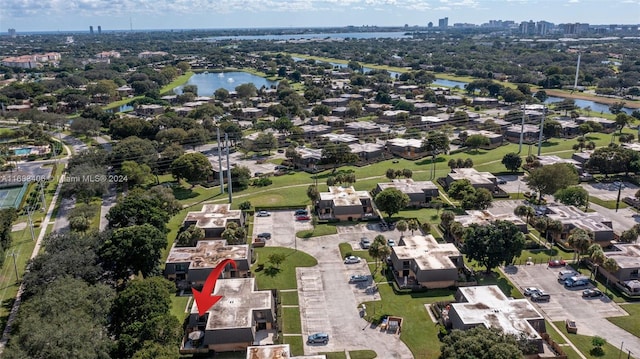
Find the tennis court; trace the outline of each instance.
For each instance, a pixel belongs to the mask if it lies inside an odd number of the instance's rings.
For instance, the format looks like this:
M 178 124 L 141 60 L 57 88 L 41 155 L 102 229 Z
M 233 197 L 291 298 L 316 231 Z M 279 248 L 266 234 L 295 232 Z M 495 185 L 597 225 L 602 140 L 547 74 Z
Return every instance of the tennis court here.
M 9 208 L 18 208 L 27 189 L 28 183 L 23 184 L 25 185 L 17 186 L 0 188 L 0 209 Z

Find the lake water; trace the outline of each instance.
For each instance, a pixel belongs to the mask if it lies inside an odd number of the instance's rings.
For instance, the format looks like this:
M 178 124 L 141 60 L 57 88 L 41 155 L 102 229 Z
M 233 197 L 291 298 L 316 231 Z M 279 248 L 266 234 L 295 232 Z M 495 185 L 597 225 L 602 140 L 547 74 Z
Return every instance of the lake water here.
M 589 100 L 579 99 L 575 99 L 575 105 L 581 108 L 590 107 L 592 112 L 595 114 L 599 113 L 606 114 L 610 114 L 609 105 L 596 102 Z M 558 102 L 565 100 L 565 98 L 552 96 L 549 96 L 543 103 L 548 104 Z M 634 110 L 630 108 L 625 107 L 621 110 L 630 115 Z
M 277 85 L 278 81 L 271 81 L 259 76 L 244 72 L 222 72 L 218 73 L 199 73 L 192 75 L 186 84 L 189 85 L 196 85 L 198 89 L 198 96 L 212 96 L 217 89 L 223 88 L 229 91 L 235 91 L 235 88 L 241 84 L 252 83 L 259 89 L 263 86 L 267 88 Z M 181 94 L 183 86 L 175 87 L 174 93 Z
M 411 38 L 411 35 L 406 35 L 405 32 L 348 32 L 344 33 L 326 33 L 304 34 L 290 34 L 252 35 L 230 36 L 217 36 L 204 38 L 204 40 L 209 41 L 234 40 L 289 40 L 312 39 L 323 39 L 327 38 L 338 39 L 344 39 L 348 38 L 359 39 L 390 38 Z

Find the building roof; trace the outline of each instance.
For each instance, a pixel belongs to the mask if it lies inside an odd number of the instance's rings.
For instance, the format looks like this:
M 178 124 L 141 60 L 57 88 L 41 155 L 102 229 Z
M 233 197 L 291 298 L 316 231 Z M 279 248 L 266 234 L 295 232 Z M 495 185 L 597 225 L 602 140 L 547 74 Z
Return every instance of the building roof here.
M 179 247 L 174 244 L 171 249 L 168 257 L 165 263 L 184 263 L 189 262 L 189 270 L 196 269 L 213 268 L 226 259 L 241 260 L 247 260 L 249 256 L 249 245 L 227 245 L 226 240 L 202 240 L 197 242 L 195 247 Z
M 229 278 L 217 281 L 213 294 L 224 296 L 220 300 L 207 311 L 209 314 L 206 325 L 206 330 L 213 330 L 237 328 L 249 328 L 253 326 L 253 310 L 271 310 L 273 297 L 270 291 L 256 291 L 255 278 Z M 191 314 L 198 314 L 198 308 L 196 302 L 194 301 L 191 308 Z
M 458 257 L 462 255 L 454 244 L 450 243 L 438 243 L 432 235 L 429 234 L 425 236 L 406 236 L 402 238 L 400 244 L 404 243 L 404 245 L 398 245 L 391 248 L 399 259 L 403 259 L 408 260 L 413 259 L 421 270 L 453 269 L 457 268 L 455 263 L 451 261 L 450 257 Z
M 327 134 L 323 134 L 319 136 L 325 138 L 330 142 L 335 143 L 339 142 L 342 143 L 352 143 L 357 142 L 360 140 L 358 138 L 350 134 L 341 134 L 329 133 Z
M 353 153 L 369 152 L 370 153 L 378 152 L 384 150 L 384 145 L 375 143 L 362 143 L 364 144 L 357 143 L 353 143 L 348 145 L 352 152 Z
M 563 158 L 561 158 L 555 155 L 542 155 L 536 157 L 542 166 L 555 164 L 560 163 L 565 163 L 573 165 L 578 167 L 581 166 L 581 163 L 573 159 Z
M 188 212 L 184 222 L 194 223 L 196 227 L 205 229 L 208 228 L 225 228 L 228 220 L 240 220 L 242 214 L 241 210 L 230 210 L 230 204 L 205 204 L 201 211 Z
M 311 132 L 322 132 L 331 131 L 331 127 L 327 125 L 317 124 L 319 125 L 303 125 L 299 127 L 306 133 Z
M 455 216 L 455 221 L 460 222 L 465 228 L 473 223 L 481 225 L 486 225 L 494 222 L 498 220 L 510 222 L 518 226 L 526 226 L 525 222 L 519 217 L 512 213 L 494 213 L 488 210 L 467 210 L 465 215 Z
M 539 133 L 539 126 L 536 125 L 526 124 L 525 123 L 523 127 L 521 124 L 516 124 L 518 125 L 513 125 L 507 128 L 508 133 L 509 132 L 515 132 L 520 133 L 521 131 L 522 126 L 523 128 L 523 133 Z
M 415 181 L 412 179 L 393 179 L 392 182 L 377 183 L 378 187 L 382 190 L 389 188 L 395 188 L 406 194 L 418 193 L 421 194 L 427 191 L 438 191 L 438 187 L 434 183 L 430 181 Z
M 295 149 L 301 159 L 315 159 L 319 161 L 322 157 L 322 149 L 315 149 L 303 147 L 299 147 Z
M 402 147 L 408 147 L 421 148 L 422 146 L 422 141 L 418 139 L 393 138 L 393 139 L 388 140 L 387 143 L 393 146 Z
M 247 354 L 246 359 L 326 359 L 326 355 L 314 355 L 298 356 L 294 357 L 290 356 L 291 351 L 289 344 L 279 344 L 277 345 L 251 346 L 247 348 Z
M 333 186 L 328 187 L 329 192 L 320 192 L 320 201 L 333 201 L 335 206 L 344 206 L 361 205 L 361 199 L 371 199 L 370 194 L 366 191 L 356 191 L 353 186 L 347 187 Z
M 377 124 L 369 121 L 357 121 L 355 122 L 350 122 L 345 124 L 345 127 L 353 129 L 362 129 L 373 130 L 378 129 L 381 127 Z
M 604 253 L 607 258 L 614 258 L 620 269 L 629 268 L 640 268 L 640 244 L 635 243 L 629 244 L 618 243 L 614 245 L 614 251 L 605 251 Z
M 611 226 L 611 220 L 596 212 L 584 212 L 576 207 L 574 206 L 551 206 L 547 209 L 551 212 L 546 215 L 552 219 L 558 220 L 565 225 L 572 225 L 579 228 L 596 233 L 597 232 L 609 232 L 613 233 L 613 230 Z
M 459 180 L 468 179 L 472 185 L 495 184 L 496 182 L 496 177 L 489 172 L 480 172 L 473 168 L 454 168 L 448 175 L 448 177 L 455 181 Z
M 508 334 L 514 334 L 518 336 L 523 332 L 529 339 L 540 339 L 541 337 L 535 329 L 528 321 L 533 319 L 538 320 L 544 320 L 544 318 L 527 299 L 508 299 L 496 284 L 487 286 L 460 287 L 458 290 L 468 302 L 464 303 L 455 303 L 451 304 L 452 308 L 458 315 L 465 325 L 481 324 L 488 328 L 497 328 Z
M 486 137 L 490 139 L 499 138 L 503 138 L 502 134 L 499 134 L 491 131 L 483 130 L 478 130 L 468 129 L 470 130 L 465 130 L 468 136 L 475 135 L 481 135 Z

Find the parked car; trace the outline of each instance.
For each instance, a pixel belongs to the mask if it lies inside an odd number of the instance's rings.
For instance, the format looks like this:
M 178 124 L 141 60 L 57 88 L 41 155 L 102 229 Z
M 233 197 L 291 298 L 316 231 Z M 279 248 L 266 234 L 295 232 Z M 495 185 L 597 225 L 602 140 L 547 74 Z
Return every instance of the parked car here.
M 360 282 L 364 282 L 368 281 L 368 276 L 359 274 L 357 275 L 353 275 L 351 276 L 349 281 L 353 283 Z
M 498 178 L 497 180 L 497 184 L 502 185 L 506 184 L 507 182 L 506 180 L 502 178 Z
M 562 283 L 567 279 L 580 274 L 573 270 L 561 270 L 558 275 L 558 281 Z
M 591 297 L 601 297 L 603 294 L 600 290 L 596 289 L 587 289 L 582 292 L 582 297 L 590 298 Z
M 539 302 L 548 301 L 550 300 L 550 295 L 546 293 L 539 291 L 541 292 L 533 293 L 531 296 L 531 300 L 535 302 Z
M 574 288 L 572 287 L 577 287 L 589 285 L 590 283 L 589 277 L 583 276 L 573 276 L 573 277 L 566 279 L 564 283 L 564 286 Z
M 257 235 L 258 238 L 262 238 L 268 240 L 272 239 L 271 238 L 271 233 L 265 232 L 263 233 L 261 233 Z
M 271 215 L 268 211 L 264 210 L 261 210 L 256 213 L 257 218 L 258 217 L 267 217 Z
M 329 335 L 325 333 L 316 333 L 309 335 L 307 342 L 309 344 L 313 344 L 318 343 L 327 344 L 329 340 Z
M 359 263 L 361 262 L 361 258 L 356 256 L 347 256 L 344 261 L 345 264 L 352 264 Z
M 393 239 L 388 239 L 387 241 L 387 245 L 390 247 L 394 247 L 396 244 L 395 240 Z
M 308 211 L 304 209 L 299 209 L 295 211 L 294 215 L 297 216 L 304 215 L 308 215 Z
M 543 292 L 539 289 L 535 287 L 526 287 L 523 293 L 526 296 L 530 296 L 536 293 L 540 293 Z
M 368 249 L 370 247 L 371 243 L 371 242 L 368 238 L 364 237 L 362 237 L 360 241 L 360 245 L 362 248 L 363 249 Z
M 563 259 L 551 259 L 553 260 L 549 260 L 548 265 L 550 267 L 563 267 L 567 264 L 566 263 Z
M 575 321 L 568 319 L 566 319 L 565 324 L 567 332 L 570 333 L 577 334 L 577 326 Z
M 297 217 L 296 215 L 296 220 L 301 221 L 303 221 L 310 220 L 310 216 L 308 215 L 298 215 Z

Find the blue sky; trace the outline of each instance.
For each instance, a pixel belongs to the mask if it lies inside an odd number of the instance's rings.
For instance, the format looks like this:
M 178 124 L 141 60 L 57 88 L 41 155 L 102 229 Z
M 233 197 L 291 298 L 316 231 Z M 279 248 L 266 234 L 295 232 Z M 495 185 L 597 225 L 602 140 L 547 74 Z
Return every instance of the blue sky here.
M 62 31 L 87 30 L 91 24 L 96 28 L 100 24 L 103 30 L 120 30 L 129 29 L 131 19 L 134 29 L 253 28 L 270 27 L 311 27 L 355 25 L 400 26 L 405 24 L 425 26 L 430 21 L 437 25 L 439 18 L 448 17 L 450 25 L 463 22 L 479 24 L 494 20 L 534 21 L 545 20 L 558 24 L 568 22 L 586 22 L 592 24 L 640 24 L 640 0 L 3 0 L 0 12 L 0 31 L 6 32 L 8 28 L 14 28 L 18 31 Z

